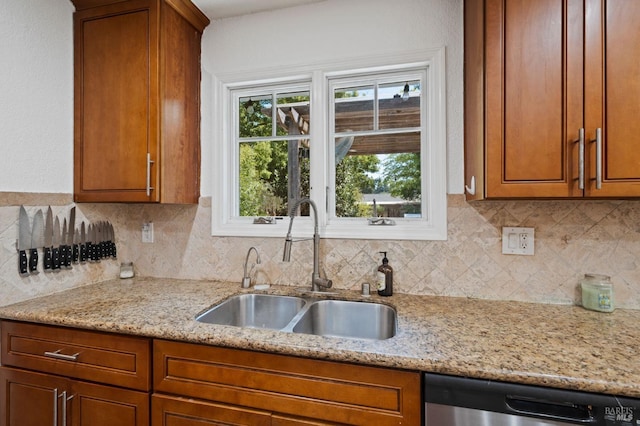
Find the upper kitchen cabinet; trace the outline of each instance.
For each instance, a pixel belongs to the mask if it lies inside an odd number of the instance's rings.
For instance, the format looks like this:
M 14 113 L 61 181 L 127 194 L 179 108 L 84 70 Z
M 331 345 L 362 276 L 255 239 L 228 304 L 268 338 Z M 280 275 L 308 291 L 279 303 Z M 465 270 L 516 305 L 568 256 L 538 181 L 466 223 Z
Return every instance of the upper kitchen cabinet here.
M 208 18 L 188 0 L 71 0 L 77 9 L 74 15 L 74 121 L 74 201 L 79 202 L 129 202 L 198 203 L 200 183 L 200 49 L 202 32 L 209 22 Z
M 467 185 L 467 199 L 510 198 L 639 197 L 640 193 L 640 63 L 640 2 L 633 0 L 465 0 L 465 178 Z M 470 192 L 472 177 L 475 181 L 475 195 Z

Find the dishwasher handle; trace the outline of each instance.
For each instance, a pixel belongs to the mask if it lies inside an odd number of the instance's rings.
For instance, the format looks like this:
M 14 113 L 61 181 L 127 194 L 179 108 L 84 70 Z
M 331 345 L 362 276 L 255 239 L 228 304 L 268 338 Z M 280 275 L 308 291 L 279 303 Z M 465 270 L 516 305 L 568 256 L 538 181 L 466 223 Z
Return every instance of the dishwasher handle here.
M 578 422 L 582 424 L 592 424 L 598 421 L 596 416 L 593 410 L 593 406 L 588 404 L 578 404 L 570 402 L 552 401 L 527 396 L 509 395 L 505 395 L 505 401 L 507 412 L 518 415 L 519 414 L 530 415 L 551 420 Z

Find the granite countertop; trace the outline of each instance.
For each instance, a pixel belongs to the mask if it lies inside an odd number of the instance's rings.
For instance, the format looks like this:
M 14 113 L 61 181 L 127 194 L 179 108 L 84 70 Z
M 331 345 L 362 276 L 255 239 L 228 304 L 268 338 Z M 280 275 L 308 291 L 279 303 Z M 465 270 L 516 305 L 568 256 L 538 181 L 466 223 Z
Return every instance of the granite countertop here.
M 640 357 L 635 349 L 640 339 L 640 311 L 619 309 L 612 313 L 592 312 L 580 307 L 397 294 L 384 298 L 374 295 L 365 300 L 392 304 L 398 312 L 398 334 L 391 339 L 379 341 L 347 339 L 198 323 L 194 319 L 195 315 L 234 294 L 246 292 L 236 283 L 143 278 L 116 280 L 86 286 L 0 308 L 0 318 L 74 327 L 230 347 L 364 364 L 523 383 L 636 397 L 640 397 Z M 302 289 L 284 286 L 272 286 L 266 293 L 279 294 L 294 294 Z M 340 292 L 339 297 L 357 300 L 365 298 L 354 292 Z

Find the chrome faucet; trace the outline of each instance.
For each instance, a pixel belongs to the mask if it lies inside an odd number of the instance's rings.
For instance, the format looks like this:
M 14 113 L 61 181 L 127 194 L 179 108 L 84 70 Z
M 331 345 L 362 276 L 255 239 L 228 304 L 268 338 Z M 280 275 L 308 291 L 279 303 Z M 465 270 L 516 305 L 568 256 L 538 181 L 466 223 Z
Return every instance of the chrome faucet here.
M 256 248 L 252 246 L 248 250 L 244 264 L 244 275 L 241 284 L 241 288 L 249 288 L 251 285 L 251 279 L 250 275 L 251 271 L 256 264 L 252 265 L 248 273 L 247 268 L 249 257 L 252 250 L 256 253 L 256 263 L 260 265 L 261 261 L 260 256 Z
M 292 226 L 296 211 L 301 204 L 308 203 L 312 208 L 314 215 L 313 253 L 313 270 L 311 280 L 312 291 L 322 291 L 321 288 L 329 288 L 333 285 L 331 279 L 321 278 L 319 272 L 319 244 L 320 240 L 319 233 L 317 208 L 314 202 L 308 198 L 302 198 L 297 201 L 290 211 L 290 221 L 287 235 L 286 236 L 283 257 L 283 261 L 288 262 L 290 261 L 291 250 L 293 241 L 291 235 Z

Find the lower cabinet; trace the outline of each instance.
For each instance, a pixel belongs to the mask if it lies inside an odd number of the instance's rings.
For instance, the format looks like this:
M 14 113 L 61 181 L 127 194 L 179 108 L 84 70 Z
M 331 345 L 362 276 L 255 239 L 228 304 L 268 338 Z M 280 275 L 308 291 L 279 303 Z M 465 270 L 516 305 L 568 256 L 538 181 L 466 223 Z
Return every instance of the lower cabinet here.
M 1 326 L 0 408 L 0 426 L 146 426 L 150 425 L 151 353 L 151 340 L 146 338 L 2 320 Z
M 421 378 L 418 372 L 372 367 L 289 356 L 160 340 L 154 340 L 154 369 L 153 426 L 218 424 L 249 425 L 262 424 L 286 426 L 299 425 L 420 425 L 421 413 Z
M 249 426 L 408 425 L 420 424 L 422 411 L 421 376 L 418 372 L 367 366 L 187 343 L 12 321 L 1 321 L 0 426 L 170 426 L 245 425 Z
M 0 370 L 0 379 L 5 397 L 0 402 L 0 412 L 4 414 L 0 423 L 4 426 L 40 426 L 44 425 L 95 426 L 144 426 L 149 425 L 149 398 L 148 393 L 117 388 L 72 380 L 57 376 L 15 369 L 2 366 Z

